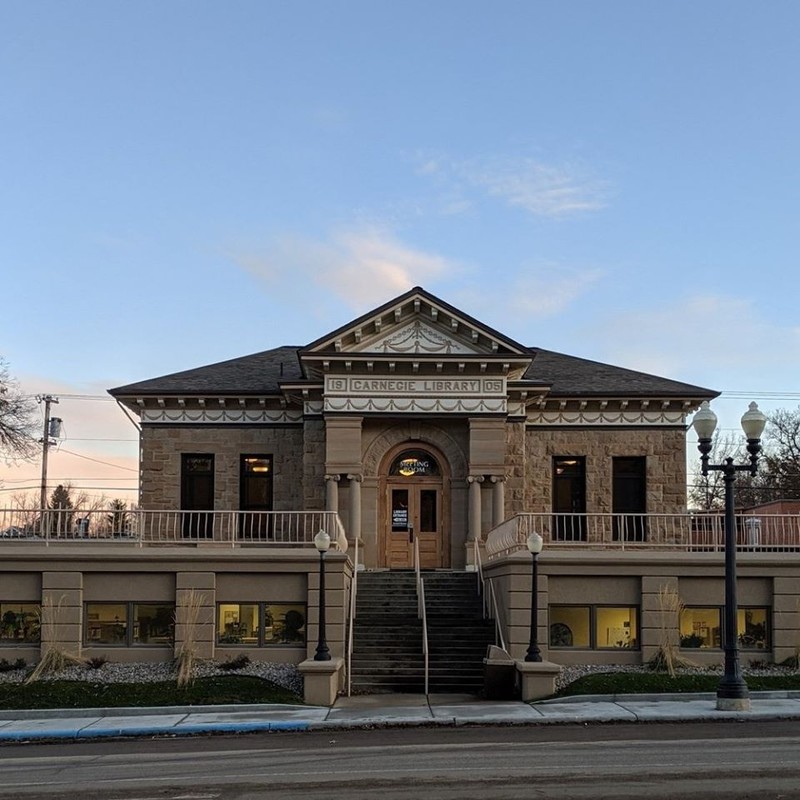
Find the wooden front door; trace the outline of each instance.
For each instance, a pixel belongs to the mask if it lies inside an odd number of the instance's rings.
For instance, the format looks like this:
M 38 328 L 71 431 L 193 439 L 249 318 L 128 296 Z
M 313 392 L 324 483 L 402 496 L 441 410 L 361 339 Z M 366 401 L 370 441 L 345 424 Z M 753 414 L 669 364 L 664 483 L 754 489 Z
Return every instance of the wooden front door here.
M 386 480 L 385 523 L 385 565 L 391 568 L 409 568 L 414 566 L 414 544 L 418 541 L 421 569 L 433 569 L 447 566 L 448 548 L 445 541 L 443 477 L 437 461 L 427 451 L 415 450 L 404 450 L 393 460 Z
M 441 503 L 442 495 L 441 486 L 432 486 L 421 483 L 409 484 L 392 484 L 388 485 L 390 513 L 390 524 L 388 556 L 388 567 L 393 568 L 405 568 L 412 567 L 414 563 L 414 538 L 419 540 L 420 564 L 421 568 L 431 569 L 442 566 L 441 539 Z

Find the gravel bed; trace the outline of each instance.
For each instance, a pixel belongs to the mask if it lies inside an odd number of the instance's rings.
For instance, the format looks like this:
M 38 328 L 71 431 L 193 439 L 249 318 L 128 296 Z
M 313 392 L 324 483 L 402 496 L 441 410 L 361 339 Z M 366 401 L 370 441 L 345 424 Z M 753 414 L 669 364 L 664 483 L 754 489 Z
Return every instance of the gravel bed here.
M 107 662 L 101 667 L 96 669 L 81 665 L 76 665 L 41 680 L 80 680 L 99 683 L 128 683 L 169 681 L 175 679 L 175 670 L 169 662 L 141 663 L 123 663 Z M 195 677 L 208 677 L 220 675 L 247 675 L 266 679 L 299 695 L 303 695 L 303 678 L 296 665 L 261 662 L 252 662 L 240 670 L 224 670 L 215 662 L 201 662 L 195 668 Z M 646 665 L 574 665 L 563 667 L 556 679 L 556 691 L 560 690 L 585 675 L 610 672 L 622 672 L 641 673 L 650 671 Z M 762 668 L 744 668 L 744 675 L 793 675 L 797 671 L 785 667 L 771 666 Z M 0 673 L 0 683 L 23 683 L 30 669 L 18 669 Z M 720 675 L 724 672 L 722 666 L 706 667 L 686 667 L 675 670 L 680 674 L 707 674 Z
M 98 683 L 139 683 L 175 680 L 175 670 L 169 662 L 141 663 L 123 663 L 107 662 L 97 669 L 81 665 L 72 666 L 57 674 L 48 676 L 41 680 L 79 680 Z M 210 677 L 220 675 L 246 675 L 266 679 L 299 695 L 303 695 L 303 678 L 296 665 L 261 662 L 252 662 L 245 667 L 236 671 L 222 669 L 216 662 L 200 662 L 195 669 L 195 677 Z M 18 669 L 0 673 L 0 683 L 22 683 L 30 670 Z

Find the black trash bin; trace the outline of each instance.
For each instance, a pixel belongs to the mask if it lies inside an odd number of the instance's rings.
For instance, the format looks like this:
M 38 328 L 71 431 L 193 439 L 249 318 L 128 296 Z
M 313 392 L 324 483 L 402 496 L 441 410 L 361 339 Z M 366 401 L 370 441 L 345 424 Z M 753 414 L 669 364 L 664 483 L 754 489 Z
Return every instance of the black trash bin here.
M 486 700 L 512 700 L 518 698 L 516 667 L 513 658 L 503 649 L 494 645 L 488 645 L 487 654 L 483 661 L 484 665 L 484 684 L 483 695 Z

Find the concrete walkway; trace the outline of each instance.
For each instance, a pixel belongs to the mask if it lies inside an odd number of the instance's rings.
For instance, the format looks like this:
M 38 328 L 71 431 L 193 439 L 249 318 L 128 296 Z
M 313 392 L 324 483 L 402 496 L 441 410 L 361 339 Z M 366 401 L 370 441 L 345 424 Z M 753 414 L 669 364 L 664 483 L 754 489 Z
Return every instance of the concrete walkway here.
M 583 696 L 531 703 L 508 701 L 482 701 L 471 695 L 440 694 L 436 695 L 387 694 L 339 698 L 333 708 L 289 705 L 205 706 L 154 708 L 44 710 L 40 711 L 0 711 L 0 743 L 50 739 L 85 739 L 102 737 L 179 735 L 271 731 L 413 726 L 505 725 L 538 725 L 587 723 L 770 719 L 800 719 L 800 691 L 780 692 L 752 692 L 752 710 L 746 713 L 716 711 L 714 694 Z

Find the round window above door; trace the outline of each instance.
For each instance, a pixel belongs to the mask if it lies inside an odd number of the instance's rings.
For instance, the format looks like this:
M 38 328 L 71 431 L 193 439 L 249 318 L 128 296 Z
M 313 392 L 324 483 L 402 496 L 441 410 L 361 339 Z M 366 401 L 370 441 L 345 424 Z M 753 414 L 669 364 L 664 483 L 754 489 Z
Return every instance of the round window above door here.
M 401 453 L 393 462 L 389 471 L 389 475 L 409 478 L 418 477 L 440 477 L 441 473 L 438 463 L 429 453 L 423 450 L 408 450 Z

